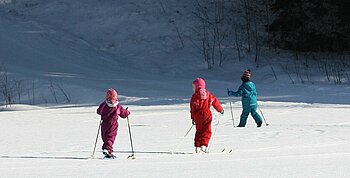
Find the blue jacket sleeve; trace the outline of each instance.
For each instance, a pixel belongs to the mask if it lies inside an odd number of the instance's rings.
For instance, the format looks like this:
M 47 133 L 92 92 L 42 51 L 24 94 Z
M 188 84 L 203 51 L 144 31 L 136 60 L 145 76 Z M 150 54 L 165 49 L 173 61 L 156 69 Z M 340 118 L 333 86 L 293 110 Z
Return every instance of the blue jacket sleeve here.
M 253 83 L 253 88 L 254 86 L 252 93 L 253 91 L 253 94 L 256 98 L 257 94 L 257 93 L 255 85 Z
M 242 96 L 243 92 L 242 87 L 240 86 L 237 91 L 238 92 L 236 92 L 229 90 L 228 91 L 228 96 L 233 96 L 238 97 Z

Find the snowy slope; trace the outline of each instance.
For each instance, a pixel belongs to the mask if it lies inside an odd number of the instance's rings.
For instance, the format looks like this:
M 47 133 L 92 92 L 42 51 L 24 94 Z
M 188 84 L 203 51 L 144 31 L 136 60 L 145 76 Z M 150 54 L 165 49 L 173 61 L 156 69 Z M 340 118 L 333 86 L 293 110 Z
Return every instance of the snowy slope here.
M 66 34 L 38 24 L 33 21 L 24 21 L 21 19 L 8 19 L 2 15 L 1 26 L 6 27 L 1 29 L 1 47 L 2 62 L 8 69 L 13 78 L 31 78 L 40 81 L 39 85 L 43 85 L 51 80 L 62 82 L 67 86 L 73 97 L 83 91 L 94 90 L 91 92 L 86 92 L 95 95 L 96 91 L 103 91 L 108 87 L 116 87 L 123 94 L 126 90 L 135 96 L 145 96 L 144 91 L 138 89 L 143 87 L 150 88 L 158 85 L 162 85 L 160 81 L 157 85 L 157 75 L 149 75 L 146 71 L 136 72 L 137 68 L 130 64 L 125 60 L 113 60 L 113 57 L 107 55 L 95 50 L 80 40 Z M 92 102 L 99 102 L 100 96 L 89 98 L 87 94 L 75 99 L 77 103 Z M 167 90 L 167 86 L 158 86 L 164 88 L 163 90 Z M 152 85 L 146 80 L 153 80 Z
M 131 153 L 126 121 L 119 119 L 120 126 L 115 147 L 117 159 L 113 160 L 107 160 L 89 159 L 92 151 L 98 125 L 98 117 L 95 113 L 96 107 L 42 108 L 38 110 L 32 110 L 12 112 L 2 112 L 0 122 L 0 167 L 1 177 L 170 177 L 292 177 L 345 178 L 350 176 L 350 143 L 349 122 L 350 107 L 346 105 L 323 105 L 319 104 L 309 105 L 294 103 L 277 103 L 265 102 L 261 103 L 265 116 L 271 125 L 257 129 L 254 124 L 253 119 L 249 118 L 247 128 L 233 128 L 231 118 L 228 111 L 224 116 L 214 115 L 214 124 L 220 119 L 216 134 L 212 141 L 211 151 L 216 152 L 224 148 L 233 149 L 232 154 L 220 154 L 198 155 L 159 154 L 154 152 L 168 152 L 175 151 L 189 153 L 193 153 L 193 144 L 194 130 L 185 138 L 183 137 L 190 125 L 188 105 L 154 106 L 129 106 L 132 113 L 131 118 L 132 132 L 136 155 L 135 161 L 125 159 Z M 238 123 L 238 114 L 241 110 L 239 104 L 234 104 L 235 122 Z M 102 143 L 100 138 L 97 145 L 99 151 Z M 97 151 L 96 156 L 102 158 L 102 153 Z M 229 111 L 229 105 L 225 104 L 224 108 Z
M 108 87 L 115 87 L 123 96 L 129 96 L 128 102 L 136 104 L 166 104 L 187 102 L 191 94 L 191 81 L 198 76 L 204 77 L 207 81 L 209 89 L 220 98 L 226 95 L 225 88 L 237 88 L 240 83 L 240 77 L 243 70 L 247 68 L 253 68 L 253 79 L 257 85 L 260 100 L 271 101 L 288 101 L 297 102 L 349 104 L 350 92 L 349 84 L 339 85 L 333 85 L 325 82 L 300 84 L 291 84 L 289 77 L 278 65 L 274 66 L 279 80 L 275 80 L 269 66 L 263 66 L 258 69 L 248 56 L 241 62 L 233 59 L 226 61 L 224 67 L 208 71 L 198 52 L 194 48 L 188 37 L 191 20 L 191 10 L 187 5 L 191 2 L 185 1 L 167 1 L 149 0 L 142 3 L 135 1 L 98 1 L 94 0 L 82 1 L 70 1 L 66 0 L 54 1 L 37 1 L 19 0 L 0 6 L 1 19 L 0 48 L 0 60 L 8 69 L 13 79 L 24 79 L 30 83 L 35 82 L 36 100 L 35 104 L 55 103 L 53 97 L 48 88 L 50 81 L 60 84 L 70 96 L 73 104 L 97 104 L 100 100 L 104 90 Z M 185 48 L 182 48 L 176 29 L 183 35 Z M 277 63 L 292 56 L 285 54 L 282 58 L 270 59 Z M 297 76 L 292 74 L 296 81 Z M 65 103 L 63 98 L 60 103 Z

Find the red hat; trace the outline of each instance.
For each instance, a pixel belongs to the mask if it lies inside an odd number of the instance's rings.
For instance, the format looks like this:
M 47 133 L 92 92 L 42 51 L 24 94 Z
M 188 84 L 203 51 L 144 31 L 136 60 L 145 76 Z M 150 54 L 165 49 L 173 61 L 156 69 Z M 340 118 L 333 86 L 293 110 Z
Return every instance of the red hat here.
M 204 79 L 200 78 L 198 78 L 194 80 L 193 83 L 196 87 L 196 89 L 205 89 L 206 85 Z
M 106 92 L 106 100 L 110 101 L 112 104 L 116 103 L 118 100 L 118 96 L 117 91 L 112 88 L 109 88 Z

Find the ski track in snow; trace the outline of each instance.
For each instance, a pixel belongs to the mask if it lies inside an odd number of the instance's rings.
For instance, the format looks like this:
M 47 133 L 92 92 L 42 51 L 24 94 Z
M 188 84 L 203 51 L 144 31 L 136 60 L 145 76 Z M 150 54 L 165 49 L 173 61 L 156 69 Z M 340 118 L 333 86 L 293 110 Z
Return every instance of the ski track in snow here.
M 28 108 L 28 110 L 12 112 L 0 112 L 0 130 L 4 134 L 0 134 L 0 168 L 1 176 L 8 177 L 96 177 L 107 176 L 111 173 L 128 177 L 200 177 L 204 176 L 219 177 L 271 177 L 346 177 L 350 176 L 348 168 L 350 164 L 350 140 L 348 116 L 350 112 L 348 108 L 344 107 L 317 105 L 313 107 L 295 107 L 299 112 L 283 107 L 278 108 L 269 108 L 263 105 L 270 125 L 257 129 L 252 118 L 248 118 L 247 128 L 233 128 L 231 116 L 228 112 L 222 117 L 215 136 L 212 140 L 211 154 L 193 154 L 193 145 L 194 129 L 186 138 L 182 137 L 190 125 L 188 105 L 179 105 L 155 106 L 129 106 L 132 115 L 130 116 L 135 148 L 136 160 L 127 160 L 126 157 L 131 154 L 126 121 L 121 119 L 115 147 L 117 158 L 113 160 L 90 159 L 99 119 L 95 112 L 97 106 L 71 107 L 56 108 L 48 109 L 44 107 L 32 111 L 30 106 L 22 105 L 22 109 Z M 98 139 L 96 158 L 103 158 L 100 151 L 101 139 Z M 232 153 L 215 154 L 224 148 L 228 150 L 233 149 Z M 319 120 L 319 115 L 331 115 L 336 117 L 325 117 Z M 213 123 L 217 123 L 218 115 L 214 114 Z M 239 107 L 233 109 L 234 113 L 241 111 Z M 225 110 L 229 111 L 229 105 L 224 105 Z M 186 154 L 171 154 L 171 152 L 178 152 Z

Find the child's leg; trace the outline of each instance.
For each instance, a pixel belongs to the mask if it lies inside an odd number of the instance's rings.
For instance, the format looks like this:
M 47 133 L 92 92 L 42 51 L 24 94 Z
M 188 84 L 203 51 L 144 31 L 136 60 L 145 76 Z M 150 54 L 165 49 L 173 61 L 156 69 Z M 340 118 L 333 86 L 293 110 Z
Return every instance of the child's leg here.
M 203 137 L 202 141 L 201 146 L 203 145 L 207 147 L 208 147 L 208 146 L 212 133 L 211 129 L 212 117 L 211 117 L 207 119 L 206 122 L 203 123 L 203 132 L 202 139 Z
M 202 137 L 203 133 L 202 128 L 202 123 L 197 122 L 195 126 L 196 126 L 196 131 L 194 141 L 194 145 L 195 147 L 199 147 L 201 146 L 203 135 Z
M 240 118 L 240 122 L 238 126 L 239 127 L 245 127 L 249 113 L 249 110 L 244 107 Z
M 260 115 L 258 114 L 257 109 L 257 105 L 252 105 L 254 106 L 250 106 L 252 107 L 251 110 L 252 117 L 253 117 L 257 125 L 261 125 L 262 121 L 262 119 Z
M 107 132 L 109 127 L 107 123 L 105 122 L 107 121 L 103 121 L 101 125 L 101 135 L 103 143 L 102 148 L 102 150 L 107 149 L 107 144 L 106 144 L 108 140 L 107 139 Z
M 212 134 L 211 127 L 212 118 L 210 117 L 206 119 L 203 120 L 205 121 L 197 121 L 196 124 L 195 144 L 193 145 L 196 147 L 201 147 L 203 145 L 208 146 L 208 144 Z
M 117 133 L 118 128 L 118 124 L 115 120 L 115 122 L 103 124 L 102 127 L 104 132 L 101 133 L 105 133 L 103 135 L 103 139 L 104 143 L 102 147 L 103 149 L 107 149 L 111 154 L 113 151 L 113 146 Z

